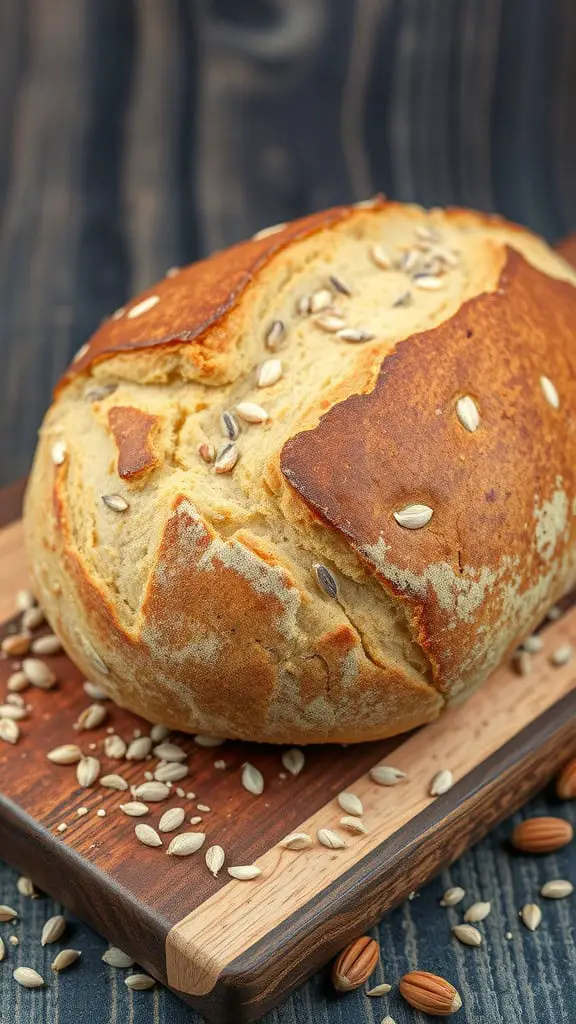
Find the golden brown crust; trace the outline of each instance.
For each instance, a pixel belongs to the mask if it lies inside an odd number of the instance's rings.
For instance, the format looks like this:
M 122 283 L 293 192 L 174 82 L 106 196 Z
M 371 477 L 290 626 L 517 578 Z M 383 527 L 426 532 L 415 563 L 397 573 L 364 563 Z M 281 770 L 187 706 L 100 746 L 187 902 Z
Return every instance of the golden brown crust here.
M 108 421 L 118 451 L 117 466 L 118 475 L 124 480 L 130 480 L 148 473 L 159 464 L 160 460 L 157 452 L 154 448 L 154 439 L 159 427 L 159 418 L 132 407 L 113 406 L 108 412 Z
M 490 664 L 495 638 L 504 634 L 516 643 L 528 619 L 537 622 L 550 602 L 566 589 L 566 559 L 574 565 L 576 472 L 576 431 L 570 411 L 576 407 L 575 288 L 533 269 L 519 254 L 511 250 L 497 290 L 468 301 L 453 318 L 431 331 L 410 337 L 385 358 L 375 389 L 368 395 L 354 395 L 331 409 L 314 429 L 300 433 L 285 444 L 280 458 L 284 476 L 317 517 L 344 534 L 392 592 L 408 603 L 420 642 L 430 658 L 437 687 L 450 691 L 460 680 L 463 663 L 472 678 Z M 434 510 L 430 523 L 421 529 L 407 529 L 397 523 L 393 513 L 418 502 Z M 481 424 L 474 433 L 464 429 L 456 414 L 456 401 L 466 395 L 475 400 Z M 559 394 L 558 410 L 546 399 L 540 377 L 549 377 Z

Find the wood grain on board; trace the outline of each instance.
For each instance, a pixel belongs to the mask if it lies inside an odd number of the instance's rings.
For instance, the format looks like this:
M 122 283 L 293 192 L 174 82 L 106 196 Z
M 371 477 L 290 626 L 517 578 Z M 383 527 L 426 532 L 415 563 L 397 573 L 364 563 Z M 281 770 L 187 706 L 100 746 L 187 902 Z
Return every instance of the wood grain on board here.
M 24 692 L 30 715 L 22 721 L 18 745 L 0 744 L 0 846 L 4 857 L 136 959 L 147 971 L 171 985 L 212 1021 L 239 1023 L 257 1018 L 360 932 L 542 786 L 564 759 L 576 751 L 574 667 L 570 665 L 552 670 L 546 655 L 563 640 L 576 639 L 576 608 L 545 629 L 545 651 L 534 658 L 534 674 L 526 679 L 514 675 L 507 667 L 498 671 L 466 704 L 412 735 L 354 747 L 315 747 L 306 751 L 306 768 L 297 778 L 284 773 L 277 748 L 229 742 L 220 748 L 199 748 L 189 736 L 177 740 L 188 752 L 189 777 L 175 784 L 168 801 L 150 805 L 150 814 L 140 820 L 124 816 L 118 807 L 129 797 L 98 785 L 83 790 L 77 784 L 74 766 L 58 768 L 46 759 L 47 750 L 66 742 L 78 742 L 85 753 L 100 757 L 103 774 L 119 772 L 130 784 L 142 781 L 155 762 L 114 761 L 103 756 L 103 741 L 110 727 L 128 740 L 150 727 L 139 718 L 107 701 L 109 719 L 97 730 L 77 734 L 72 726 L 89 702 L 78 669 L 62 654 L 48 659 L 60 680 L 53 692 L 30 689 Z M 218 843 L 227 853 L 227 864 L 259 863 L 263 876 L 252 882 L 232 881 L 223 870 L 217 880 L 208 873 L 202 853 L 187 858 L 166 857 L 167 835 L 163 850 L 139 845 L 133 831 L 138 820 L 155 825 L 168 806 L 185 806 L 187 819 L 201 814 L 206 846 Z M 347 836 L 349 846 L 336 852 L 318 846 L 297 853 L 284 851 L 276 845 L 287 832 L 337 826 L 342 813 L 334 798 L 343 789 L 352 789 L 364 800 L 367 836 Z M 0 608 L 13 609 L 14 591 L 25 574 L 20 529 L 17 523 L 0 530 Z M 408 780 L 394 788 L 378 787 L 367 778 L 369 768 L 387 760 L 408 771 Z M 240 785 L 241 766 L 247 760 L 262 771 L 266 785 L 262 796 L 253 796 Z M 450 767 L 457 785 L 443 797 L 434 800 L 427 795 L 431 777 L 439 768 Z M 0 695 L 15 662 L 0 659 Z M 179 784 L 188 795 L 181 798 L 174 792 Z M 78 818 L 77 809 L 86 806 L 88 814 Z

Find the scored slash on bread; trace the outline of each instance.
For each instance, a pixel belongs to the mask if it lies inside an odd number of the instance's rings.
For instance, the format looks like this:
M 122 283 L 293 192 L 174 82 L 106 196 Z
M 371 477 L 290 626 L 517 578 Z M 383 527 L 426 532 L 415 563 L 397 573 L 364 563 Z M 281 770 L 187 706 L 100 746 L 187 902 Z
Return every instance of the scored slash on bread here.
M 176 729 L 273 742 L 357 741 L 394 734 L 435 718 L 449 700 L 471 690 L 532 628 L 576 578 L 576 441 L 571 412 L 576 406 L 576 275 L 539 238 L 498 218 L 460 210 L 433 211 L 376 200 L 370 205 L 332 210 L 286 225 L 173 274 L 104 323 L 65 374 L 45 420 L 26 501 L 26 536 L 35 584 L 49 620 L 75 662 L 119 703 Z

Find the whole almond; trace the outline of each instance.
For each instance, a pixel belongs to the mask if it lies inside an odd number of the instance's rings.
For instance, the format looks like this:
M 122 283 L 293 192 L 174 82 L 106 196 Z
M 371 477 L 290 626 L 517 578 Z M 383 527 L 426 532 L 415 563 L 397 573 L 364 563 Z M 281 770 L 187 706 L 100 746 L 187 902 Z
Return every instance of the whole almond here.
M 368 936 L 362 936 L 351 943 L 339 954 L 332 968 L 332 982 L 337 991 L 346 992 L 360 987 L 366 982 L 375 969 L 379 959 L 379 947 L 376 941 Z
M 399 986 L 400 992 L 404 999 L 414 1008 L 434 1016 L 448 1016 L 461 1008 L 462 1004 L 460 996 L 455 987 L 442 977 L 423 971 L 412 971 L 400 978 Z
M 556 792 L 559 798 L 564 800 L 571 799 L 576 799 L 576 756 L 565 765 L 557 777 L 556 782 Z
M 523 821 L 514 828 L 511 838 L 512 845 L 517 849 L 523 852 L 543 854 L 553 852 L 570 843 L 573 837 L 573 827 L 567 820 L 555 817 L 534 817 Z

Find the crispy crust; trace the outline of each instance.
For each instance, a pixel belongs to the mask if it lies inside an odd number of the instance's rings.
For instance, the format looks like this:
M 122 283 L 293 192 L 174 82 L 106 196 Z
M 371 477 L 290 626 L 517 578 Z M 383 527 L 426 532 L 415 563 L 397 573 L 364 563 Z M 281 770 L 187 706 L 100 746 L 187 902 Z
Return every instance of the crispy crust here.
M 213 393 L 235 375 L 228 369 L 250 331 L 261 294 L 276 287 L 274 273 L 295 274 L 302 240 L 319 240 L 314 252 L 334 253 L 334 237 L 344 224 L 353 233 L 371 210 L 342 207 L 296 222 L 180 271 L 134 301 L 122 317 L 106 321 L 64 376 L 43 428 L 26 501 L 25 523 L 33 576 L 49 620 L 73 659 L 120 703 L 175 728 L 270 742 L 358 741 L 391 735 L 435 718 L 450 698 L 475 686 L 574 579 L 574 429 L 566 411 L 574 407 L 575 360 L 570 349 L 576 315 L 575 290 L 510 253 L 497 290 L 475 297 L 443 324 L 385 349 L 375 345 L 357 348 L 352 374 L 313 396 L 293 438 L 271 454 L 263 473 L 274 513 L 263 530 L 260 507 L 241 519 L 222 491 L 201 512 L 188 461 L 179 461 L 178 444 L 206 402 L 180 405 L 189 380 Z M 452 210 L 447 219 L 463 232 L 486 232 L 486 259 L 495 285 L 504 256 L 499 230 L 528 247 L 541 244 L 520 228 L 469 211 Z M 391 511 L 417 500 L 435 508 L 428 529 L 401 531 Z M 312 582 L 309 567 L 319 554 L 339 571 L 340 599 L 332 601 Z M 82 445 L 61 465 L 53 466 L 49 453 L 55 435 L 82 423 Z M 469 435 L 454 417 L 454 402 L 466 392 L 479 401 L 481 428 Z M 97 496 L 116 489 L 124 487 L 132 509 L 110 523 Z M 375 199 L 372 208 L 378 216 L 401 213 L 417 226 L 424 212 Z M 87 406 L 83 384 L 92 376 L 119 387 Z M 542 373 L 553 380 L 562 400 L 559 411 L 546 404 L 539 382 Z M 146 315 L 128 316 L 144 302 Z M 130 373 L 116 375 L 119 358 Z M 152 362 L 159 373 L 145 377 Z M 118 574 L 123 559 L 131 571 Z

